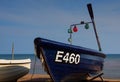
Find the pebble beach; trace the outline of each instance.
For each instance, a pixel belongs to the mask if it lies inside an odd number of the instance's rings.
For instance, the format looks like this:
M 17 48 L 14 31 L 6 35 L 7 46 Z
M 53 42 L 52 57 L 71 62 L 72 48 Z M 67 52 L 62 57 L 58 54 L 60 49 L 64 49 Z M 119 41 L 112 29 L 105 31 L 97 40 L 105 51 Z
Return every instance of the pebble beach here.
M 17 80 L 19 81 L 16 82 L 53 82 L 50 77 L 49 75 L 45 74 L 37 74 L 31 75 L 33 74 L 28 74 L 23 77 Z M 104 78 L 104 82 L 120 82 L 120 79 L 108 79 Z M 93 81 L 94 82 L 101 82 L 100 78 L 98 78 Z
M 52 82 L 52 81 L 49 75 L 45 74 L 37 74 L 31 75 L 33 74 L 28 74 L 19 79 L 18 80 L 17 82 Z

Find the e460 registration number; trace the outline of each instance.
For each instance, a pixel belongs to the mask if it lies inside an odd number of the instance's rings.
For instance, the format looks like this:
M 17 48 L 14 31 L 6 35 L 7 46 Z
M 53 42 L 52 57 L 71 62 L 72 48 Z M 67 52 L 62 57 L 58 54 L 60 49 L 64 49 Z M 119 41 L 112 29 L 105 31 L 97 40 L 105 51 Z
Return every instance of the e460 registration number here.
M 79 64 L 80 62 L 80 54 L 70 53 L 69 52 L 65 53 L 64 51 L 57 51 L 56 57 L 55 58 L 55 62 L 67 63 L 72 64 Z

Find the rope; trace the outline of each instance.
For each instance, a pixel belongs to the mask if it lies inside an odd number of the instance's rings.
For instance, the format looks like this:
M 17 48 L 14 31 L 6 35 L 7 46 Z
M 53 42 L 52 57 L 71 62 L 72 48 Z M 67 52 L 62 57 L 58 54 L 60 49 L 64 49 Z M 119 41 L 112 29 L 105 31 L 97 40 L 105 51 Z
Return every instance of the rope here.
M 31 81 L 33 76 L 35 73 L 35 68 L 37 59 L 36 61 L 37 57 L 36 59 L 36 55 L 33 57 L 35 58 L 34 61 L 35 59 L 33 70 L 33 72 L 31 76 Z

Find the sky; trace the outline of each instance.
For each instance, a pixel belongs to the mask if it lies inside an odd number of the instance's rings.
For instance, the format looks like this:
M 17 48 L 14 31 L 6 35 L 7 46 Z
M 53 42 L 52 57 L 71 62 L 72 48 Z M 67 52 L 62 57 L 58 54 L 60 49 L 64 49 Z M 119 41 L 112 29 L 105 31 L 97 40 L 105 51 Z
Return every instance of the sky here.
M 120 16 L 120 0 L 0 0 L 0 54 L 11 54 L 12 43 L 14 43 L 14 53 L 17 54 L 33 54 L 34 52 L 34 40 L 36 37 L 40 37 L 65 43 L 69 44 L 68 40 L 69 36 L 68 32 L 67 31 L 71 24 L 74 24 L 79 23 L 82 21 L 89 22 L 91 21 L 87 8 L 86 4 L 90 3 L 92 4 L 95 20 L 96 25 L 98 34 L 103 52 L 107 54 L 120 54 L 120 25 L 120 20 L 119 22 Z M 71 34 L 73 35 L 73 45 L 76 45 L 93 49 L 98 50 L 98 48 L 95 37 L 92 24 L 90 24 L 90 27 L 87 31 L 84 27 L 84 25 L 78 26 L 78 31 L 79 32 Z

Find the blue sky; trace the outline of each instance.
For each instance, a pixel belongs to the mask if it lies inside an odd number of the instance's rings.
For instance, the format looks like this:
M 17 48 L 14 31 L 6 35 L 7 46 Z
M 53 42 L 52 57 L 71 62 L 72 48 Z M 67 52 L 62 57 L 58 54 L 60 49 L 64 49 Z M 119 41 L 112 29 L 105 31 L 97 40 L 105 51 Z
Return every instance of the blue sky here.
M 88 3 L 92 3 L 95 19 L 97 29 L 103 52 L 108 53 L 118 53 L 120 54 L 120 26 L 120 0 L 0 0 L 0 50 L 0 54 L 5 54 L 10 53 L 11 55 L 11 49 L 13 41 L 14 43 L 15 49 L 14 49 L 16 54 L 19 53 L 23 53 L 21 54 L 28 53 L 34 53 L 34 46 L 33 42 L 36 37 L 40 37 L 49 39 L 65 43 L 68 43 L 67 38 L 68 40 L 69 35 L 67 32 L 67 30 L 71 24 L 78 23 L 83 20 L 86 21 L 90 21 L 90 19 L 86 5 Z M 79 26 L 79 30 L 77 33 L 73 33 L 73 44 L 98 50 L 97 47 L 95 36 L 93 32 L 93 28 L 90 24 L 90 29 L 85 31 L 84 26 Z

